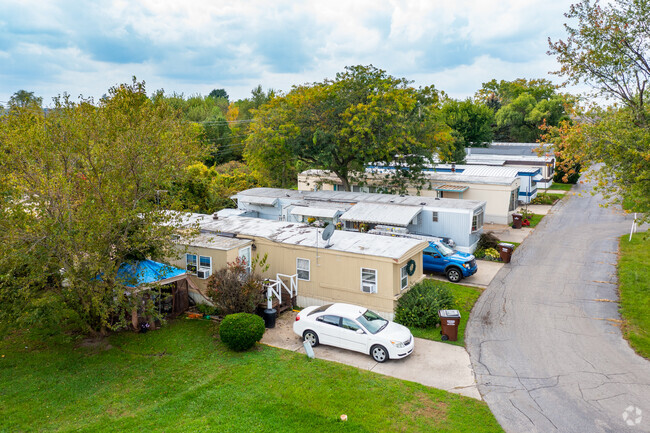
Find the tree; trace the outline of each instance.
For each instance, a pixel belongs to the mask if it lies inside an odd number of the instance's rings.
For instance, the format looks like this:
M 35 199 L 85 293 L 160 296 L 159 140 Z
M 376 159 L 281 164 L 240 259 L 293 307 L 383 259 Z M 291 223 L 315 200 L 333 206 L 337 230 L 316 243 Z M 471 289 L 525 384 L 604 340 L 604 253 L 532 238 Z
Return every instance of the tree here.
M 221 88 L 222 89 L 214 89 L 210 92 L 208 96 L 212 98 L 217 99 L 221 98 L 226 100 L 227 101 L 229 100 L 229 96 L 225 89 Z
M 386 183 L 392 189 L 404 190 L 406 182 L 418 186 L 422 177 L 421 168 L 443 144 L 453 143 L 450 129 L 441 121 L 437 105 L 437 92 L 432 88 L 417 89 L 410 87 L 408 80 L 395 78 L 372 66 L 353 66 L 336 75 L 335 79 L 307 85 L 296 86 L 286 95 L 274 97 L 256 111 L 244 157 L 252 167 L 269 178 L 275 186 L 295 186 L 298 171 L 304 168 L 316 168 L 331 171 L 337 175 L 345 189 L 349 190 L 352 181 L 363 181 L 362 174 L 368 164 L 391 165 L 398 169 L 387 171 Z
M 24 90 L 19 90 L 13 94 L 9 101 L 9 108 L 14 107 L 19 108 L 17 107 L 24 108 L 28 107 L 41 108 L 42 106 L 42 97 L 38 97 L 34 96 L 34 92 L 28 92 Z
M 442 113 L 442 117 L 447 125 L 457 132 L 464 155 L 464 146 L 481 146 L 492 141 L 493 134 L 491 125 L 494 120 L 494 112 L 487 106 L 480 102 L 476 102 L 469 98 L 463 101 L 459 101 L 452 99 L 448 99 L 443 102 L 441 109 Z
M 650 18 L 650 4 L 643 0 L 616 0 L 605 6 L 589 0 L 584 0 L 571 6 L 566 18 L 578 20 L 575 27 L 564 24 L 569 38 L 553 42 L 549 39 L 549 55 L 555 55 L 562 68 L 557 73 L 566 77 L 568 83 L 584 82 L 594 87 L 596 93 L 614 99 L 617 103 L 604 108 L 596 105 L 582 107 L 575 113 L 576 123 L 563 122 L 555 128 L 548 128 L 546 139 L 554 143 L 556 152 L 566 166 L 581 164 L 583 169 L 596 164 L 601 164 L 599 169 L 588 171 L 597 181 L 595 191 L 602 192 L 609 203 L 622 201 L 624 207 L 631 211 L 644 213 L 643 220 L 650 221 L 650 110 L 645 102 L 648 93 L 647 86 L 650 75 L 650 66 L 648 56 L 650 48 L 650 34 L 647 29 Z
M 195 127 L 181 119 L 178 113 L 163 99 L 151 100 L 146 96 L 144 83 L 134 82 L 111 88 L 108 95 L 95 104 L 91 99 L 73 102 L 66 96 L 55 99 L 55 107 L 46 113 L 33 107 L 14 106 L 0 120 L 0 201 L 0 244 L 4 245 L 0 259 L 0 320 L 26 325 L 37 323 L 74 323 L 86 332 L 98 332 L 123 325 L 128 314 L 144 301 L 143 294 L 124 287 L 131 282 L 118 279 L 118 270 L 122 264 L 146 258 L 161 260 L 173 257 L 175 252 L 169 239 L 178 224 L 176 214 L 167 212 L 167 190 L 199 153 Z
M 557 93 L 557 86 L 545 79 L 535 79 L 531 80 L 519 79 L 510 82 L 502 80 L 498 83 L 495 79 L 483 84 L 482 88 L 477 92 L 476 97 L 494 110 L 495 114 L 493 128 L 494 138 L 500 141 L 521 142 L 535 142 L 540 138 L 541 132 L 540 128 L 543 124 L 547 126 L 555 126 L 562 120 L 569 119 L 565 107 L 573 105 L 573 98 L 568 95 Z

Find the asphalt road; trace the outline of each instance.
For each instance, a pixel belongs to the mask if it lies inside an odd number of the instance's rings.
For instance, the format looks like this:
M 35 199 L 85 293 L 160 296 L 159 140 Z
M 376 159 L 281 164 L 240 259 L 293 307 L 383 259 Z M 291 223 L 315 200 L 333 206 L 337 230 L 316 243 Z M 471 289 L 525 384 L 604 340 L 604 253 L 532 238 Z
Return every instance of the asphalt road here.
M 467 328 L 466 341 L 480 391 L 493 413 L 507 432 L 629 432 L 650 431 L 650 362 L 635 354 L 621 335 L 617 299 L 616 270 L 618 237 L 629 231 L 632 218 L 615 209 L 599 207 L 600 200 L 586 193 L 581 196 L 569 196 L 560 202 L 516 251 L 510 264 L 501 269 L 475 306 Z M 623 415 L 629 407 L 627 421 Z

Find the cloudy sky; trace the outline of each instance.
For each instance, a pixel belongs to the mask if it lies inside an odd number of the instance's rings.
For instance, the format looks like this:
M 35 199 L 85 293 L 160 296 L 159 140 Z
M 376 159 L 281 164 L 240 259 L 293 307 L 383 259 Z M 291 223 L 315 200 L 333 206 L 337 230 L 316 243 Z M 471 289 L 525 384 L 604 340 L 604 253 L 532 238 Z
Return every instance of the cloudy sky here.
M 482 83 L 492 79 L 543 78 L 561 81 L 548 73 L 557 68 L 554 58 L 547 56 L 547 38 L 564 38 L 563 22 L 571 1 L 559 0 L 329 0 L 325 1 L 291 0 L 87 0 L 0 0 L 0 103 L 4 103 L 19 89 L 33 91 L 49 105 L 52 97 L 61 93 L 99 97 L 115 84 L 127 82 L 134 76 L 146 82 L 149 93 L 162 88 L 167 93 L 206 94 L 215 88 L 225 88 L 232 99 L 247 97 L 255 85 L 287 91 L 291 85 L 331 78 L 347 65 L 372 64 L 394 75 L 414 80 L 416 85 L 434 85 L 457 99 L 472 96 Z

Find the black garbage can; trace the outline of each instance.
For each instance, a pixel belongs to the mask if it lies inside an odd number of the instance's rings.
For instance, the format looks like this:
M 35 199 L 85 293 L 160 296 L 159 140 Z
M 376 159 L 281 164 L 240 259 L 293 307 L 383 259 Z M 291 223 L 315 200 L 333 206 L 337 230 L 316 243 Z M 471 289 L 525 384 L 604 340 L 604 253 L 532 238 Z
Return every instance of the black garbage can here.
M 511 261 L 511 257 L 514 250 L 514 244 L 504 243 L 503 242 L 498 244 L 499 251 L 501 260 L 505 263 L 509 263 Z
M 268 328 L 273 328 L 275 327 L 276 317 L 277 310 L 273 308 L 269 309 L 268 308 L 263 311 L 263 318 L 265 323 L 265 327 Z
M 442 339 L 444 341 L 448 340 L 451 341 L 457 341 L 458 329 L 460 322 L 461 316 L 459 310 L 439 310 L 438 313 L 440 318 Z
M 516 213 L 515 213 L 512 215 L 513 219 L 513 228 L 517 229 L 521 229 L 522 227 L 523 219 L 523 215 Z

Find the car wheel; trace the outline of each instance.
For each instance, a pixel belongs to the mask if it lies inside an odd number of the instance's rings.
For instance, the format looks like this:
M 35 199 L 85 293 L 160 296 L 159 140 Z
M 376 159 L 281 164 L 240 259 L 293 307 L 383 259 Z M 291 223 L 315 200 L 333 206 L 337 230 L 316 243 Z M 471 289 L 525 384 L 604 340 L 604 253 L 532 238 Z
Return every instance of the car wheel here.
M 450 281 L 455 283 L 460 281 L 462 279 L 462 275 L 461 271 L 457 268 L 453 267 L 449 269 L 446 272 L 447 277 Z
M 307 341 L 313 347 L 317 346 L 319 344 L 319 340 L 317 335 L 314 331 L 310 330 L 306 330 L 303 334 L 304 341 Z
M 382 363 L 389 359 L 388 352 L 383 346 L 377 345 L 371 347 L 370 353 L 372 357 L 376 362 L 381 363 Z

